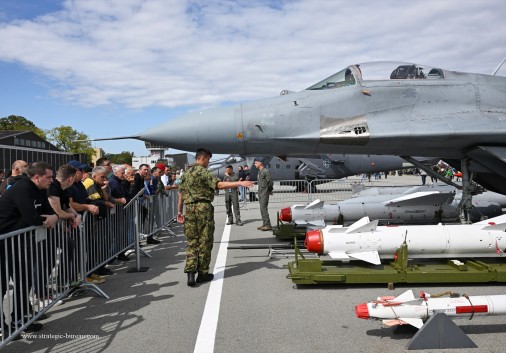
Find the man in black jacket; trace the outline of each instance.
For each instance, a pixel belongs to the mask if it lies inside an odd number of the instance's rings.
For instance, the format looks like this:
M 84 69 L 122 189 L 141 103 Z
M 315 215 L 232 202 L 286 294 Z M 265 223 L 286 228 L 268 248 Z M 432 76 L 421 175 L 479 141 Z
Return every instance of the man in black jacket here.
M 48 229 L 53 228 L 58 219 L 47 198 L 47 191 L 53 179 L 53 171 L 51 166 L 44 162 L 34 162 L 27 168 L 27 177 L 18 178 L 0 199 L 0 235 L 10 232 L 32 226 L 42 226 Z M 17 329 L 29 319 L 34 312 L 28 296 L 32 286 L 32 255 L 31 243 L 35 242 L 35 232 L 30 232 L 27 237 L 17 236 L 0 241 L 0 264 L 7 264 L 7 269 L 2 269 L 1 277 L 2 299 L 7 291 L 8 278 L 12 276 L 14 283 L 14 294 L 17 305 L 12 314 L 12 320 L 13 329 Z M 32 332 L 42 329 L 42 324 L 34 323 L 28 327 Z M 11 253 L 14 248 L 14 259 Z M 6 255 L 5 249 L 9 249 Z

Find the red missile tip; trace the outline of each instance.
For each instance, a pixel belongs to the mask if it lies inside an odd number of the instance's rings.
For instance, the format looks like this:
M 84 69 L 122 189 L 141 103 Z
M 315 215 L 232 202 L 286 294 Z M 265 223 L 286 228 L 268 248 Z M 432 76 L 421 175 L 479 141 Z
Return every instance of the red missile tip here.
M 304 245 L 309 252 L 320 253 L 324 252 L 323 251 L 323 239 L 322 234 L 320 230 L 311 230 L 306 232 L 306 236 Z
M 357 318 L 365 319 L 369 319 L 369 314 L 368 310 L 367 305 L 366 303 L 361 303 L 363 304 L 356 305 L 355 309 Z
M 292 217 L 291 208 L 283 208 L 280 213 L 279 220 L 285 222 L 290 222 L 292 221 Z

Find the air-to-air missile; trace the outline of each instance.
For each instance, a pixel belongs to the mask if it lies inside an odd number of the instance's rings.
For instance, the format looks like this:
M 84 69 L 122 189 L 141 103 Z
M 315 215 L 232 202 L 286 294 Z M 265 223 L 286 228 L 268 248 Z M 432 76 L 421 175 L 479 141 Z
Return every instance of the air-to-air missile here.
M 461 196 L 461 192 L 455 193 L 455 188 L 446 185 L 439 188 L 421 186 L 412 188 L 399 194 L 386 194 L 380 193 L 355 197 L 333 204 L 326 204 L 322 201 L 316 200 L 306 205 L 294 205 L 289 208 L 281 209 L 279 219 L 284 222 L 292 222 L 299 226 L 323 227 L 327 224 L 349 224 L 367 216 L 371 219 L 379 220 L 381 224 L 387 223 L 428 224 L 442 222 L 455 222 L 459 220 L 458 206 Z M 473 197 L 472 203 L 473 207 L 470 213 L 470 221 L 476 222 L 485 218 L 492 218 L 502 214 L 502 208 L 506 206 L 506 196 L 491 192 L 485 192 Z
M 431 297 L 429 293 L 420 292 L 420 298 L 415 298 L 412 291 L 410 289 L 397 297 L 389 296 L 379 297 L 372 302 L 359 304 L 355 307 L 356 317 L 363 319 L 373 319 L 382 320 L 384 324 L 388 326 L 405 325 L 411 325 L 417 328 L 421 328 L 426 320 L 437 313 L 441 312 L 450 317 L 463 318 L 469 318 L 475 316 L 493 316 L 506 314 L 506 295 L 498 295 L 470 296 L 451 293 L 449 297 Z
M 378 226 L 378 220 L 371 221 L 366 216 L 348 227 L 338 226 L 327 226 L 321 229 L 306 231 L 305 247 L 308 251 L 320 254 L 327 254 L 333 259 L 345 261 L 354 260 L 360 260 L 377 265 L 381 264 L 381 259 L 392 259 L 396 257 L 396 252 L 404 242 L 408 245 L 410 258 L 441 258 L 464 257 L 502 257 L 506 248 L 506 214 L 473 224 L 444 225 Z

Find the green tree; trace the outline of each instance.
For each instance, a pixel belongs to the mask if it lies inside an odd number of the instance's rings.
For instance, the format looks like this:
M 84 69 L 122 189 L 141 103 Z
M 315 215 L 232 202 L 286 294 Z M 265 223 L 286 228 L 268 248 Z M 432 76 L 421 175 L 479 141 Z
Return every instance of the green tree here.
M 83 153 L 87 155 L 89 160 L 91 160 L 95 153 L 94 149 L 91 145 L 91 141 L 84 141 L 90 139 L 87 135 L 81 132 L 76 131 L 70 126 L 65 126 L 63 125 L 58 127 L 48 130 L 47 135 L 48 140 L 52 143 L 58 148 L 64 151 L 74 153 Z
M 132 165 L 132 159 L 134 155 L 134 152 L 122 151 L 121 153 L 117 154 L 105 154 L 105 158 L 109 159 L 112 163 L 117 164 L 125 164 Z
M 0 118 L 0 130 L 27 130 L 32 131 L 42 138 L 46 140 L 46 135 L 45 131 L 39 128 L 31 121 L 21 116 L 14 115 L 10 115 L 6 117 Z

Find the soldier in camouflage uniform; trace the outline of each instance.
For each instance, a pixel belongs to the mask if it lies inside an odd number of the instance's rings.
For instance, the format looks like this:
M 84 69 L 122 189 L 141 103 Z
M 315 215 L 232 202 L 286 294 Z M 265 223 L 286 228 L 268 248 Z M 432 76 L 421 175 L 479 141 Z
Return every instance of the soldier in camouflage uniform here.
M 229 188 L 225 190 L 225 202 L 228 219 L 227 225 L 233 224 L 232 206 L 234 215 L 236 220 L 236 224 L 239 226 L 243 226 L 240 216 L 239 203 L 238 188 Z M 233 182 L 241 180 L 238 175 L 234 173 L 232 164 L 226 167 L 226 172 L 224 177 L 224 181 L 228 181 Z
M 178 221 L 182 221 L 183 211 L 183 204 L 186 205 L 184 217 L 184 232 L 187 240 L 186 261 L 185 271 L 188 277 L 187 286 L 195 286 L 196 283 L 201 283 L 211 281 L 215 276 L 209 272 L 209 270 L 214 239 L 214 231 L 215 227 L 214 218 L 214 208 L 212 203 L 216 189 L 235 188 L 239 186 L 251 187 L 253 183 L 249 181 L 241 181 L 229 182 L 221 181 L 212 173 L 207 169 L 212 153 L 205 149 L 198 149 L 195 158 L 195 163 L 188 171 L 184 173 L 182 179 L 179 189 L 180 191 L 178 203 Z M 195 275 L 198 271 L 198 276 L 195 280 Z
M 260 210 L 263 224 L 259 227 L 257 229 L 264 231 L 272 230 L 268 209 L 269 196 L 272 195 L 273 189 L 273 183 L 271 175 L 268 169 L 265 168 L 263 164 L 264 161 L 263 158 L 256 158 L 254 164 L 258 171 L 257 181 L 258 189 L 258 198 L 260 206 Z

